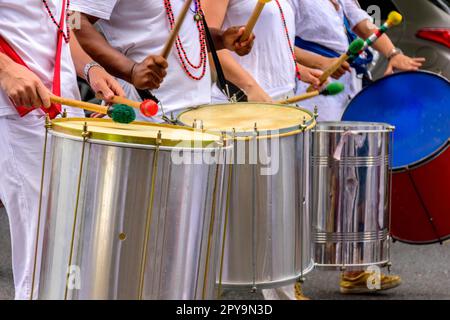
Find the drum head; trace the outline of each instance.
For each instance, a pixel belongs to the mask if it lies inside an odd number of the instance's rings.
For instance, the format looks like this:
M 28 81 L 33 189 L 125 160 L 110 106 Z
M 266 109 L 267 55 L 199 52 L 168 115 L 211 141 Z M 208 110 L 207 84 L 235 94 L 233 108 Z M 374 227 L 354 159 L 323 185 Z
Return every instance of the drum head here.
M 440 151 L 446 143 L 450 136 L 450 83 L 444 78 L 429 72 L 404 72 L 392 75 L 379 80 L 359 93 L 349 104 L 343 116 L 344 121 L 372 121 L 388 123 L 395 126 L 393 150 L 393 169 L 399 169 L 416 164 Z
M 211 134 L 201 131 L 183 127 L 163 124 L 157 124 L 145 122 L 134 122 L 130 124 L 126 124 L 116 123 L 111 120 L 107 119 L 69 118 L 52 120 L 51 132 L 63 134 L 78 139 L 82 138 L 83 127 L 86 123 L 89 134 L 89 140 L 98 140 L 113 143 L 121 143 L 145 145 L 153 146 L 157 144 L 159 132 L 161 140 L 159 145 L 170 147 L 210 147 L 216 143 L 221 141 L 221 137 L 216 134 Z
M 258 132 L 263 134 L 282 134 L 300 130 L 299 127 L 305 119 L 308 130 L 315 126 L 315 120 L 313 114 L 306 110 L 291 106 L 257 103 L 238 103 L 234 104 L 223 104 L 203 106 L 197 107 L 184 112 L 179 115 L 178 119 L 183 125 L 192 126 L 195 122 L 203 124 L 203 128 L 208 131 L 224 132 L 231 133 L 235 130 L 237 136 L 247 136 L 253 134 L 256 125 Z

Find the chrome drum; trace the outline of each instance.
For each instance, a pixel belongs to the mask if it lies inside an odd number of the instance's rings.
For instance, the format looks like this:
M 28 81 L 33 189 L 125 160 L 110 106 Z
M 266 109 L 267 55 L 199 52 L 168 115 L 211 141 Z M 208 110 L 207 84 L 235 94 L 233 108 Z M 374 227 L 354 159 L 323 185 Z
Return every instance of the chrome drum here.
M 314 254 L 316 265 L 323 267 L 337 267 L 346 268 L 376 265 L 384 265 L 389 262 L 390 180 L 391 142 L 392 126 L 385 124 L 349 122 L 322 122 L 317 125 L 313 132 L 312 163 L 312 202 Z
M 99 119 L 65 119 L 54 121 L 49 132 L 52 138 L 52 167 L 50 175 L 50 203 L 45 213 L 46 217 L 39 288 L 39 299 L 211 299 L 216 297 L 215 288 L 222 218 L 219 208 L 223 181 L 224 168 L 219 161 L 231 147 L 218 136 L 173 126 L 138 123 L 122 125 Z M 182 156 L 186 159 L 194 159 L 191 163 L 181 161 Z M 87 120 L 87 126 L 83 129 L 83 122 Z
M 226 198 L 224 245 L 220 263 L 221 267 L 218 276 L 219 287 L 230 288 L 273 288 L 294 282 L 313 268 L 311 234 L 310 229 L 311 225 L 310 214 L 307 205 L 309 194 L 307 189 L 310 145 L 310 130 L 316 124 L 312 114 L 300 108 L 266 104 L 239 103 L 234 104 L 206 106 L 192 109 L 181 114 L 178 119 L 182 124 L 203 126 L 208 131 L 224 131 L 234 137 L 234 156 L 226 174 L 228 188 Z

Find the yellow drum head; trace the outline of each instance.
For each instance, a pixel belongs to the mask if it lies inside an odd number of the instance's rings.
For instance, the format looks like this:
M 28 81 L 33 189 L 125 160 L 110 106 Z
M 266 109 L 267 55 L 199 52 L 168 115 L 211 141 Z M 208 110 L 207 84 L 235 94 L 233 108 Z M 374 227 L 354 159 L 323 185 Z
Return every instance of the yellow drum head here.
M 298 131 L 305 120 L 308 130 L 315 126 L 315 120 L 313 114 L 306 110 L 291 106 L 257 103 L 237 103 L 235 104 L 225 104 L 202 106 L 191 109 L 180 114 L 178 118 L 179 122 L 187 126 L 193 126 L 194 122 L 198 125 L 202 124 L 204 129 L 208 131 L 232 133 L 234 129 L 236 134 L 240 136 L 248 135 L 253 133 L 256 125 L 257 131 L 263 134 L 274 134 L 272 133 L 284 134 Z
M 78 138 L 82 138 L 85 123 L 89 140 L 100 140 L 110 142 L 149 145 L 158 145 L 172 147 L 211 147 L 218 143 L 222 142 L 221 136 L 217 134 L 196 130 L 189 128 L 178 126 L 162 124 L 157 124 L 145 122 L 134 122 L 130 124 L 126 124 L 116 123 L 109 119 L 68 118 L 53 120 L 51 131 L 57 133 L 61 133 Z

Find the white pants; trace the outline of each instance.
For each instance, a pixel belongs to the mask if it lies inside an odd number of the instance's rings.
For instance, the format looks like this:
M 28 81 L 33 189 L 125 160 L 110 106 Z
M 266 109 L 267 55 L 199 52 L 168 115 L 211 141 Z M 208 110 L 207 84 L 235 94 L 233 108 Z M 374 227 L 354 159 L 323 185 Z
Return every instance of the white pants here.
M 37 227 L 37 217 L 39 208 L 39 199 L 45 130 L 45 116 L 29 115 L 22 118 L 18 116 L 0 116 L 0 197 L 6 209 L 9 218 L 12 249 L 12 262 L 16 299 L 29 299 L 31 294 L 32 276 L 35 257 L 35 242 Z M 39 267 L 36 273 L 36 281 L 39 274 Z M 50 151 L 50 145 L 46 151 Z

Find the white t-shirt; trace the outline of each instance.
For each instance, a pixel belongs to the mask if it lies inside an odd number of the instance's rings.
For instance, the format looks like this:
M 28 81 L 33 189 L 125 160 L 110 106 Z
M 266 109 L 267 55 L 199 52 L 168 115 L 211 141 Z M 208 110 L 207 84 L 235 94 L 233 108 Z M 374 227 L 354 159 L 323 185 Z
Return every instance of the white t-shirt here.
M 12 47 L 28 66 L 42 81 L 47 88 L 52 88 L 57 41 L 57 28 L 51 20 L 42 1 L 30 0 L 0 0 L 0 34 Z M 80 96 L 77 84 L 76 74 L 70 51 L 69 45 L 64 43 L 62 51 L 61 72 L 61 93 L 64 97 L 79 99 Z M 0 116 L 12 115 L 16 115 L 17 112 L 4 91 L 0 89 Z M 49 7 L 58 23 L 61 15 L 62 4 L 62 0 L 48 0 Z M 84 116 L 82 110 L 78 109 L 66 108 L 69 116 Z M 42 114 L 44 113 L 40 109 L 30 112 L 33 114 Z
M 296 22 L 296 35 L 305 40 L 320 44 L 341 54 L 347 51 L 349 44 L 344 23 L 344 10 L 352 28 L 366 19 L 370 19 L 369 15 L 359 7 L 355 0 L 336 0 L 340 4 L 338 12 L 330 0 L 289 0 L 295 10 Z M 347 73 L 337 81 L 344 83 L 345 87 L 345 91 L 337 96 L 327 97 L 321 96 L 301 102 L 301 106 L 306 108 L 312 111 L 316 105 L 319 109 L 319 120 L 339 121 L 344 110 L 350 99 L 354 97 L 362 88 L 362 81 L 357 77 L 354 68 L 351 73 Z M 303 94 L 309 85 L 298 82 L 297 89 L 297 94 Z
M 102 1 L 90 0 L 71 0 L 71 10 L 82 12 L 100 18 L 97 24 L 112 47 L 118 50 L 134 61 L 139 62 L 143 60 L 149 55 L 156 55 L 160 54 L 170 33 L 170 27 L 163 0 L 106 0 Z M 167 76 L 159 89 L 151 91 L 161 102 L 165 112 L 175 112 L 188 107 L 210 103 L 211 99 L 211 78 L 208 61 L 205 76 L 199 81 L 190 78 L 183 69 L 176 50 L 174 46 L 168 59 L 169 67 L 167 71 Z M 199 64 L 201 49 L 197 25 L 194 19 L 195 7 L 193 3 L 179 34 L 188 57 L 194 65 Z M 138 100 L 139 96 L 133 86 L 123 81 L 124 88 L 129 98 Z M 184 3 L 182 0 L 171 0 L 175 19 L 179 14 Z M 190 68 L 191 72 L 196 76 L 201 74 L 200 70 Z M 146 119 L 139 115 L 139 119 Z
M 288 93 L 294 90 L 296 83 L 296 69 L 279 8 L 275 0 L 266 4 L 264 9 L 253 31 L 256 37 L 253 49 L 249 55 L 241 57 L 234 53 L 231 53 L 236 60 L 258 83 L 272 98 L 279 97 Z M 252 13 L 258 0 L 230 0 L 227 12 L 224 20 L 223 29 L 233 26 L 237 26 L 246 25 L 248 20 Z M 292 46 L 294 45 L 295 35 L 295 18 L 293 9 L 287 0 L 278 0 L 281 6 L 283 11 Z M 224 99 L 223 95 L 216 86 L 213 91 L 213 100 L 220 101 Z

